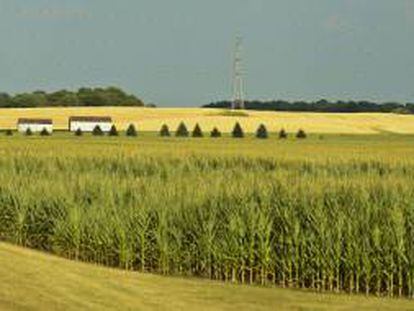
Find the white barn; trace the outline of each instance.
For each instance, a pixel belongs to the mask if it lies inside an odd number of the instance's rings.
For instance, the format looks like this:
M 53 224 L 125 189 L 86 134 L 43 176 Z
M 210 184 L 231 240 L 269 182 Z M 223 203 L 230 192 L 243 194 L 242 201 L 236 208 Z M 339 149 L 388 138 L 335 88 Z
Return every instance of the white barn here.
M 73 116 L 69 118 L 69 123 L 68 125 L 69 131 L 74 132 L 79 129 L 83 132 L 92 132 L 97 125 L 104 132 L 109 132 L 113 124 L 111 117 L 103 116 Z
M 17 122 L 17 130 L 20 132 L 25 133 L 30 127 L 30 129 L 33 133 L 38 132 L 40 132 L 45 129 L 50 133 L 54 132 L 53 131 L 53 121 L 50 119 L 39 119 L 23 118 L 19 118 Z

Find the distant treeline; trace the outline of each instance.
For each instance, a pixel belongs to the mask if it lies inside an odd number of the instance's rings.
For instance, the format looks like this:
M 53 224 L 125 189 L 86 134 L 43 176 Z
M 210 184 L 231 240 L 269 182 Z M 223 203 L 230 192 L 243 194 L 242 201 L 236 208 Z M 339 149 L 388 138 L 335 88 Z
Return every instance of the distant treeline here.
M 53 107 L 76 106 L 144 106 L 144 103 L 138 98 L 133 95 L 128 94 L 119 88 L 113 87 L 108 87 L 106 88 L 81 88 L 73 93 L 73 91 L 61 90 L 49 93 L 42 91 L 37 91 L 30 93 L 23 93 L 12 95 L 5 93 L 0 93 L 0 108 L 9 108 L 14 107 L 18 108 L 39 107 Z
M 298 101 L 292 102 L 281 100 L 276 100 L 274 101 L 246 101 L 245 103 L 246 109 L 253 110 L 280 111 L 309 112 L 336 112 L 340 113 L 375 112 L 392 112 L 406 114 L 414 113 L 414 104 L 410 103 L 404 104 L 392 102 L 382 104 L 366 101 L 340 101 L 332 102 L 325 100 L 321 100 L 313 102 Z M 231 101 L 221 101 L 202 106 L 205 108 L 231 108 Z

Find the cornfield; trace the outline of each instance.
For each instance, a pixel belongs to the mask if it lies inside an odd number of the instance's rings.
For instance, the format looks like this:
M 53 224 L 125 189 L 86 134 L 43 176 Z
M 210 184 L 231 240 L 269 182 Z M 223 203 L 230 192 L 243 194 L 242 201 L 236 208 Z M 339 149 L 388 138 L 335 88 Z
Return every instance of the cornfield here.
M 386 151 L 360 156 L 324 149 L 322 143 L 311 139 L 305 142 L 286 142 L 287 151 L 318 147 L 322 154 L 311 156 L 304 154 L 292 158 L 269 151 L 283 148 L 284 143 L 272 141 L 256 143 L 259 147 L 256 156 L 241 152 L 221 153 L 193 152 L 189 146 L 186 154 L 178 152 L 143 152 L 149 140 L 133 147 L 131 142 L 115 143 L 108 138 L 99 145 L 88 144 L 84 151 L 75 151 L 75 138 L 49 140 L 42 148 L 42 139 L 23 138 L 15 143 L 5 137 L 0 143 L 2 153 L 0 159 L 0 238 L 17 244 L 50 252 L 68 258 L 131 270 L 172 275 L 193 276 L 232 282 L 353 293 L 414 297 L 414 160 L 408 158 L 414 147 L 412 142 L 394 153 Z M 233 142 L 248 150 L 253 148 L 252 141 Z M 158 139 L 159 148 L 171 148 L 171 142 Z M 208 144 L 229 144 L 209 140 Z

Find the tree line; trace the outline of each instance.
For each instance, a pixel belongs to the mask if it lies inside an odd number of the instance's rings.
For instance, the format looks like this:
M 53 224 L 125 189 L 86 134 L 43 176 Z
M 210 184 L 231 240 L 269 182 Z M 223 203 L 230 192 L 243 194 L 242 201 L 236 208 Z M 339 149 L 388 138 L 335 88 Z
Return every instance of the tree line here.
M 404 104 L 395 102 L 382 103 L 378 103 L 367 101 L 340 101 L 332 102 L 324 99 L 312 102 L 300 101 L 291 102 L 283 100 L 263 101 L 256 100 L 250 101 L 246 101 L 245 104 L 246 109 L 251 110 L 278 111 L 309 112 L 334 112 L 341 113 L 364 112 L 383 112 L 385 113 L 390 112 L 404 114 L 409 114 L 414 113 L 414 103 L 408 103 Z M 219 101 L 202 106 L 205 108 L 231 108 L 231 101 Z
M 127 93 L 121 89 L 116 87 L 96 88 L 90 88 L 84 87 L 75 91 L 61 90 L 48 93 L 44 91 L 36 91 L 29 93 L 21 93 L 14 95 L 6 93 L 0 93 L 0 108 L 16 108 L 49 107 L 85 106 L 144 106 L 143 101 L 134 95 Z

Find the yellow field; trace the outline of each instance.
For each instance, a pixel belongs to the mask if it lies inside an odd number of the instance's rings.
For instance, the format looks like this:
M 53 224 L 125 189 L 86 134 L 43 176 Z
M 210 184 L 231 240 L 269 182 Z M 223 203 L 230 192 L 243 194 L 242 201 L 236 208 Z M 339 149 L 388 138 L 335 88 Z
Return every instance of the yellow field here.
M 260 123 L 264 123 L 270 131 L 279 131 L 282 127 L 291 132 L 296 132 L 300 127 L 310 133 L 372 134 L 384 132 L 388 132 L 405 134 L 414 133 L 414 115 L 405 115 L 374 113 L 345 114 L 333 113 L 304 113 L 282 112 L 269 112 L 249 111 L 247 117 L 224 116 L 220 115 L 223 111 L 215 109 L 187 108 L 141 108 L 119 107 L 73 107 L 69 108 L 0 109 L 0 129 L 15 128 L 18 117 L 41 118 L 53 118 L 56 129 L 66 129 L 68 117 L 75 115 L 105 115 L 112 116 L 117 126 L 124 130 L 129 123 L 135 123 L 140 131 L 158 131 L 164 122 L 174 131 L 180 121 L 184 121 L 189 128 L 193 127 L 195 123 L 199 123 L 203 130 L 210 130 L 215 126 L 223 132 L 230 132 L 236 120 L 240 122 L 246 132 L 254 132 Z
M 192 279 L 169 278 L 154 275 L 115 270 L 66 260 L 6 244 L 0 242 L 0 310 L 7 310 L 198 310 L 357 310 L 412 310 L 412 302 L 408 300 L 394 300 L 330 294 L 317 294 L 312 292 L 274 288 L 265 288 L 234 285 L 202 280 Z

